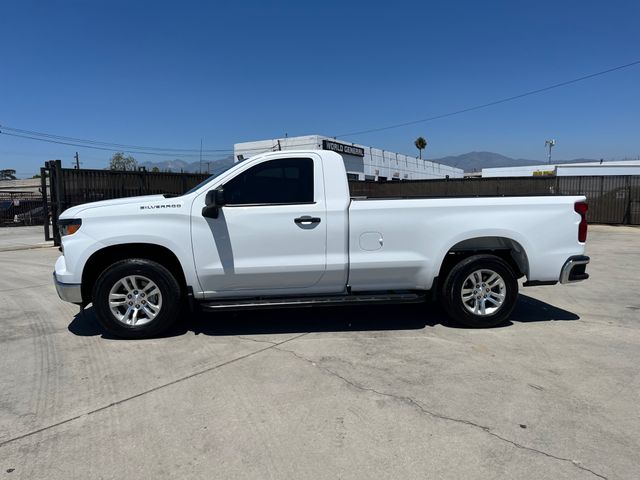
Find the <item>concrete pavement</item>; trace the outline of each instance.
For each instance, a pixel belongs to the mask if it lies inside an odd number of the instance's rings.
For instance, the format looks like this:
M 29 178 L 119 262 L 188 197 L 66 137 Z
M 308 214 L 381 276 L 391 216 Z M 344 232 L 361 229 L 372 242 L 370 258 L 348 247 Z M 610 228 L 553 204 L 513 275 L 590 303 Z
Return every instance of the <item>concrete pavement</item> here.
M 57 252 L 54 248 L 0 252 L 0 433 L 0 479 L 145 478 L 368 479 L 372 478 L 631 479 L 640 477 L 640 374 L 640 300 L 636 293 L 640 266 L 640 228 L 595 226 L 589 228 L 590 280 L 577 285 L 524 288 L 510 325 L 486 330 L 470 330 L 450 325 L 437 305 L 229 313 L 187 318 L 165 338 L 140 341 L 115 340 L 103 335 L 90 308 L 79 314 L 77 307 L 58 300 L 50 280 Z
M 52 241 L 46 242 L 44 239 L 44 226 L 18 226 L 16 227 L 6 227 L 0 228 L 0 252 L 4 251 L 21 250 L 27 249 L 49 247 L 54 246 Z

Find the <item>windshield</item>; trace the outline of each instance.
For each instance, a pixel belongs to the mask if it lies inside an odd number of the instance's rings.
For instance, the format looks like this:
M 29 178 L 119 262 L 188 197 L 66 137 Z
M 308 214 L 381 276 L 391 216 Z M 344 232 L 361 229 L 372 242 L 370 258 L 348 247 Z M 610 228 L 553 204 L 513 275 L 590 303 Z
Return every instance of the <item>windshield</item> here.
M 233 163 L 222 170 L 208 177 L 204 180 L 188 191 L 183 194 L 186 195 L 194 192 L 213 179 L 224 173 L 238 164 L 234 163 Z

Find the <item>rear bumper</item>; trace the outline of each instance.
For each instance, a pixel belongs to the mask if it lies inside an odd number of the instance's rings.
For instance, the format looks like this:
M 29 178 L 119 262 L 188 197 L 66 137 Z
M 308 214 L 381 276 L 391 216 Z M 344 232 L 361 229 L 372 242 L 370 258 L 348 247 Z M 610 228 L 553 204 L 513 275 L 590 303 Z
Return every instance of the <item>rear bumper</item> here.
M 585 280 L 589 278 L 589 274 L 586 273 L 586 266 L 590 260 L 589 256 L 579 255 L 570 257 L 565 263 L 561 271 L 560 279 L 560 283 L 564 284 L 568 283 L 572 283 Z
M 53 278 L 57 293 L 62 300 L 72 303 L 80 305 L 84 302 L 82 302 L 81 284 L 73 284 L 61 283 L 57 278 L 55 272 L 53 274 Z

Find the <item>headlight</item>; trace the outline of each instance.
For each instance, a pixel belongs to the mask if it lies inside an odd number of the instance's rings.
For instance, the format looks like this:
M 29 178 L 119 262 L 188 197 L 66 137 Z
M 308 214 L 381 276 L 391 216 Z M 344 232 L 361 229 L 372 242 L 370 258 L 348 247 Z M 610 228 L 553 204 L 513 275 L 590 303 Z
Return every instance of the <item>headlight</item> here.
M 81 219 L 58 219 L 58 227 L 61 238 L 62 237 L 73 234 L 78 231 L 82 223 Z

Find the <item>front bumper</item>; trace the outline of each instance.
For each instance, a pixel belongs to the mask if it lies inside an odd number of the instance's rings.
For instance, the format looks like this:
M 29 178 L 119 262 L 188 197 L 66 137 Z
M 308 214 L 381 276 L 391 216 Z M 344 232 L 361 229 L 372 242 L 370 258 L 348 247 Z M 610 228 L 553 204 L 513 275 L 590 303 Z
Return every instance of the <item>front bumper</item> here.
M 564 284 L 568 283 L 572 283 L 588 279 L 590 275 L 586 273 L 586 266 L 590 260 L 589 256 L 579 255 L 568 258 L 561 271 L 560 279 L 560 283 Z
M 62 300 L 72 303 L 80 305 L 83 303 L 82 299 L 81 284 L 71 284 L 63 283 L 59 282 L 54 271 L 53 278 L 57 293 Z

